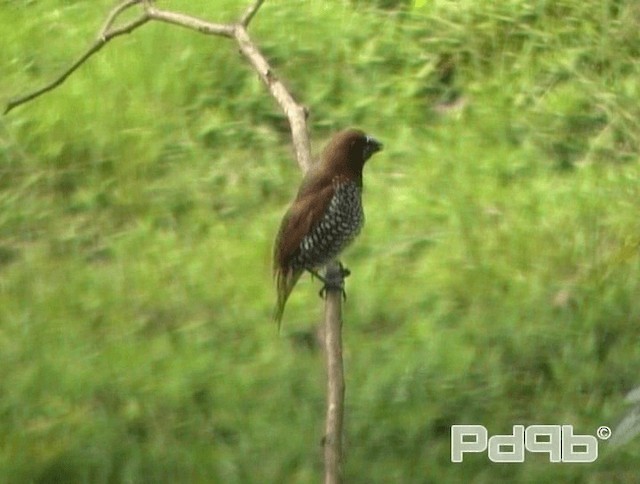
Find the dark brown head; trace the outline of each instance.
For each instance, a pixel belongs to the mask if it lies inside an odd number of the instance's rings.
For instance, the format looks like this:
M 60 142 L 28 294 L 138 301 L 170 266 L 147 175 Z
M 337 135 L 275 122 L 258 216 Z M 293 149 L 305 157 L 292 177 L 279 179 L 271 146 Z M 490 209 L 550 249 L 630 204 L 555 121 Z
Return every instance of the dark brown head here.
M 336 175 L 341 174 L 354 177 L 361 177 L 363 167 L 365 162 L 375 153 L 383 149 L 383 145 L 374 138 L 357 129 L 346 129 L 335 134 L 329 143 L 325 148 L 322 155 L 322 162 L 325 168 L 332 170 Z

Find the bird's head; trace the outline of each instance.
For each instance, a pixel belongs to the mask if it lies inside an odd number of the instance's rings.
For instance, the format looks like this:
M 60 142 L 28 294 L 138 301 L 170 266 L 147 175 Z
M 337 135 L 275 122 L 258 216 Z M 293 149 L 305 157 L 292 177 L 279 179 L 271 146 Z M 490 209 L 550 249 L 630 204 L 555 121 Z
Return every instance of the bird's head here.
M 363 165 L 373 154 L 383 149 L 383 145 L 379 141 L 360 130 L 350 128 L 336 133 L 324 150 L 322 158 L 324 163 L 331 169 L 339 171 L 345 171 L 355 176 L 361 176 Z

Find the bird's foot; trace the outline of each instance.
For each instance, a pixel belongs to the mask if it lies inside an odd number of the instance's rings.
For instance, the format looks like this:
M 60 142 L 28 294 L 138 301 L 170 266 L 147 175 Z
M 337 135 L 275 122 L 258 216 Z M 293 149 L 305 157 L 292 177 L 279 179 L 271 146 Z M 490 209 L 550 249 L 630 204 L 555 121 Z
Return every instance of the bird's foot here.
M 319 292 L 319 296 L 324 299 L 326 297 L 328 290 L 336 290 L 341 291 L 344 300 L 346 301 L 347 295 L 344 286 L 344 279 L 350 275 L 351 271 L 340 262 L 338 262 L 339 267 L 338 271 L 327 271 L 324 276 L 320 276 L 316 271 L 309 269 L 308 270 L 311 274 L 323 282 L 323 286 Z

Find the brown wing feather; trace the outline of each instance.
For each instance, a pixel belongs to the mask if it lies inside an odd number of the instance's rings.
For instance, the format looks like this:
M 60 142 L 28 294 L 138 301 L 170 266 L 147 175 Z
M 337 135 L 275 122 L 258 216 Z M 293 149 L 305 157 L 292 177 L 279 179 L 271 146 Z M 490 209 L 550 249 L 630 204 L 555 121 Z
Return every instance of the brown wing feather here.
M 277 236 L 274 251 L 274 264 L 273 268 L 276 281 L 278 299 L 273 317 L 278 323 L 279 328 L 286 303 L 290 294 L 304 270 L 291 268 L 291 262 L 299 248 L 304 236 L 312 231 L 316 224 L 320 222 L 331 200 L 334 190 L 331 180 L 324 177 L 315 177 L 310 183 L 308 178 L 302 185 L 295 200 L 283 219 Z
M 330 179 L 323 178 L 310 186 L 303 184 L 297 196 L 289 210 L 283 219 L 276 241 L 274 257 L 274 270 L 283 269 L 289 266 L 291 260 L 299 248 L 304 236 L 310 233 L 321 220 L 328 207 L 334 192 L 334 187 Z

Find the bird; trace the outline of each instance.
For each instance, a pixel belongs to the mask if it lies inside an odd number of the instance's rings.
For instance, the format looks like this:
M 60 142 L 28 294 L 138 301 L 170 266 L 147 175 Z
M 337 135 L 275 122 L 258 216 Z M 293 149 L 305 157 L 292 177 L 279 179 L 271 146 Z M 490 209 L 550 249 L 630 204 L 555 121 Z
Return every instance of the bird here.
M 310 168 L 304 177 L 295 198 L 282 219 L 275 241 L 273 255 L 273 271 L 277 292 L 277 301 L 273 317 L 280 327 L 286 303 L 295 285 L 305 270 L 318 277 L 327 284 L 317 271 L 339 255 L 355 238 L 361 232 L 365 219 L 362 203 L 363 169 L 365 162 L 375 153 L 383 149 L 383 144 L 359 129 L 349 128 L 335 133 L 322 152 L 319 161 Z

